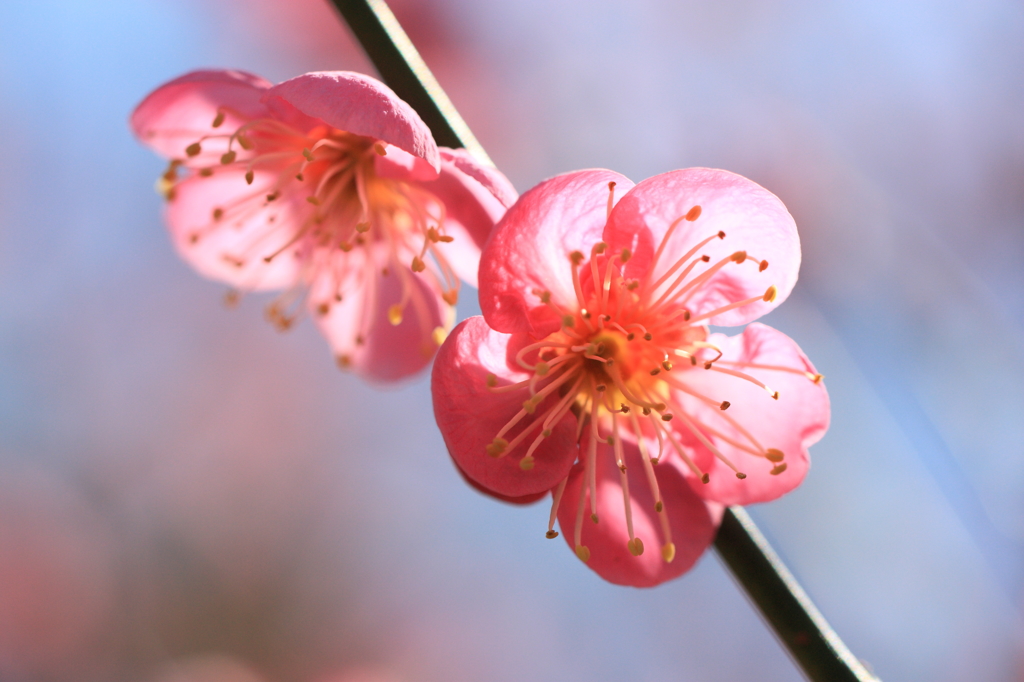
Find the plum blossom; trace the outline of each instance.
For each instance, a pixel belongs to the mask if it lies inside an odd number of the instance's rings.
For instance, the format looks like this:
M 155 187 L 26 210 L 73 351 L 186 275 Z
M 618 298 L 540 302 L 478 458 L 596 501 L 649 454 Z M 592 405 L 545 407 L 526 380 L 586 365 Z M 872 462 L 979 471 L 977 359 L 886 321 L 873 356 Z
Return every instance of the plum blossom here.
M 482 254 L 479 276 L 482 317 L 470 317 L 455 329 L 440 349 L 433 371 L 433 403 L 438 424 L 459 471 L 477 488 L 505 500 L 526 503 L 551 490 L 552 504 L 547 536 L 556 538 L 555 520 L 578 557 L 605 579 L 620 584 L 650 587 L 688 571 L 713 539 L 725 505 L 769 501 L 795 488 L 809 467 L 808 448 L 826 432 L 831 410 L 822 378 L 794 341 L 768 326 L 754 322 L 734 337 L 711 332 L 708 326 L 743 326 L 771 310 L 787 297 L 796 282 L 801 253 L 795 223 L 780 199 L 752 181 L 726 171 L 695 168 L 657 175 L 636 185 L 610 170 L 579 171 L 551 178 L 524 194 L 500 222 Z
M 267 308 L 268 319 L 280 329 L 290 328 L 301 314 L 308 311 L 328 340 L 340 366 L 377 380 L 395 380 L 422 369 L 452 326 L 461 280 L 475 286 L 480 248 L 516 194 L 504 176 L 462 150 L 438 148 L 421 118 L 386 86 L 368 76 L 349 72 L 312 72 L 275 85 L 240 70 L 194 71 L 162 85 L 144 99 L 131 116 L 131 127 L 140 140 L 171 161 L 157 186 L 167 199 L 166 218 L 177 252 L 203 276 L 229 284 L 229 302 L 242 291 L 284 290 Z

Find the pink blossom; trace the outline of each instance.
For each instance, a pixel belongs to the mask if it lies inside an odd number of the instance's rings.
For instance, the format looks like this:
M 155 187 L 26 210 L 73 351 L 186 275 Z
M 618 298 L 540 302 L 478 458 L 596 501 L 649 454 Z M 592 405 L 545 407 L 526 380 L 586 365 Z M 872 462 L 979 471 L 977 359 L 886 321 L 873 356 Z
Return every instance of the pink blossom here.
M 551 489 L 553 501 L 547 537 L 556 537 L 555 519 L 579 558 L 611 583 L 651 586 L 686 572 L 712 541 L 724 506 L 772 500 L 799 485 L 809 466 L 808 449 L 828 429 L 829 401 L 821 377 L 791 338 L 763 324 L 750 324 L 736 337 L 710 332 L 708 325 L 741 326 L 770 311 L 790 294 L 797 278 L 801 251 L 794 221 L 778 198 L 748 179 L 723 171 L 697 168 L 661 174 L 636 185 L 621 175 L 605 170 L 580 171 L 549 179 L 523 195 L 502 219 L 482 255 L 479 278 L 482 315 L 459 324 L 441 348 L 433 372 L 433 400 L 438 423 L 457 468 L 480 489 L 521 502 Z
M 388 88 L 370 77 L 350 72 L 309 73 L 275 85 L 253 75 L 237 71 L 192 71 L 156 89 L 135 109 L 130 122 L 138 138 L 171 161 L 158 185 L 167 199 L 166 217 L 174 243 L 181 256 L 204 276 L 227 283 L 236 291 L 285 290 L 267 309 L 268 319 L 287 330 L 304 310 L 311 313 L 333 349 L 339 365 L 378 380 L 394 380 L 416 372 L 427 363 L 453 323 L 460 279 L 475 286 L 480 247 L 516 195 L 505 177 L 461 150 L 439 149 L 421 118 Z

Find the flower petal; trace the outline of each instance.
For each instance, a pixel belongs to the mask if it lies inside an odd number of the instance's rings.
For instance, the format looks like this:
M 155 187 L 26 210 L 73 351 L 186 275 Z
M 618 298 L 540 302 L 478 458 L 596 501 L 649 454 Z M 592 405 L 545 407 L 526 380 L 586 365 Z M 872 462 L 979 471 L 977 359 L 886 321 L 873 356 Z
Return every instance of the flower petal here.
M 203 70 L 188 73 L 161 86 L 148 95 L 136 108 L 130 118 L 131 128 L 139 140 L 165 157 L 184 160 L 192 167 L 211 166 L 217 163 L 221 154 L 227 150 L 227 135 L 202 141 L 202 154 L 188 158 L 184 149 L 207 135 L 230 134 L 246 121 L 267 115 L 267 108 L 260 102 L 264 92 L 272 86 L 268 81 L 246 72 L 229 70 Z M 224 122 L 216 129 L 212 125 L 219 112 L 224 114 Z
M 537 292 L 550 290 L 552 303 L 577 308 L 569 256 L 572 251 L 580 251 L 589 257 L 591 247 L 601 240 L 607 216 L 610 182 L 617 183 L 615 197 L 632 187 L 632 182 L 623 176 L 608 170 L 586 170 L 561 175 L 544 181 L 525 193 L 508 211 L 495 230 L 481 258 L 479 283 L 481 309 L 489 324 L 495 329 L 507 333 L 528 331 L 539 338 L 559 329 L 559 314 L 541 302 Z
M 780 394 L 775 401 L 767 391 L 741 378 L 698 367 L 679 374 L 679 379 L 689 389 L 717 401 L 727 400 L 731 405 L 724 411 L 680 390 L 675 396 L 687 416 L 697 425 L 704 425 L 703 433 L 747 478 L 740 480 L 684 427 L 680 418 L 672 422 L 684 445 L 694 451 L 696 464 L 711 477 L 708 484 L 702 484 L 696 476 L 686 471 L 691 484 L 696 492 L 705 498 L 729 505 L 770 501 L 795 488 L 803 479 L 809 467 L 808 448 L 825 434 L 830 420 L 829 398 L 823 382 L 815 382 L 802 372 L 815 376 L 816 370 L 794 341 L 780 331 L 754 322 L 742 334 L 730 337 L 715 333 L 708 340 L 721 349 L 724 354 L 716 366 L 749 374 Z M 751 435 L 762 448 L 777 449 L 784 454 L 785 471 L 777 475 L 770 475 L 776 463 L 750 453 L 728 441 L 758 450 L 736 425 Z M 730 364 L 741 363 L 796 369 L 799 373 Z
M 716 315 L 708 320 L 708 324 L 730 326 L 745 324 L 770 311 L 788 296 L 796 282 L 801 258 L 799 240 L 793 218 L 777 197 L 752 181 L 727 171 L 702 168 L 692 168 L 662 174 L 643 181 L 622 198 L 611 215 L 605 237 L 612 249 L 630 248 L 634 253 L 627 270 L 634 277 L 649 277 L 653 283 L 680 258 L 701 241 L 721 231 L 726 235 L 724 239 L 713 239 L 695 255 L 707 254 L 710 258 L 709 266 L 700 265 L 691 274 L 696 275 L 734 253 L 744 250 L 748 255 L 747 262 L 726 264 L 690 297 L 686 304 L 691 313 L 699 315 L 737 301 L 763 296 L 771 284 L 777 289 L 773 302 L 759 301 Z M 663 252 L 648 275 L 654 255 L 671 225 L 687 214 L 694 206 L 700 206 L 700 215 L 695 221 L 681 220 L 667 241 Z M 767 260 L 768 268 L 761 272 L 757 264 Z
M 522 471 L 520 463 L 534 437 L 527 437 L 521 445 L 498 459 L 490 457 L 486 450 L 501 430 L 520 410 L 527 393 L 523 391 L 496 393 L 487 388 L 487 375 L 495 374 L 498 387 L 522 381 L 531 375 L 511 367 L 508 359 L 509 345 L 519 341 L 514 337 L 491 330 L 482 317 L 474 316 L 459 324 L 440 348 L 432 373 L 432 391 L 435 416 L 451 456 L 464 473 L 487 490 L 509 497 L 521 497 L 549 490 L 567 475 L 576 455 L 575 418 L 570 411 L 552 427 L 552 433 L 534 452 L 535 464 L 530 471 Z M 535 416 L 540 416 L 556 397 L 552 396 L 537 407 Z M 509 432 L 514 436 L 529 421 L 524 420 Z
M 689 570 L 712 542 L 721 519 L 722 507 L 714 503 L 705 502 L 691 490 L 681 472 L 674 468 L 659 466 L 655 469 L 675 549 L 674 561 L 666 562 L 661 554 L 665 539 L 655 508 L 655 500 L 646 479 L 638 449 L 628 445 L 624 449 L 634 533 L 642 542 L 644 549 L 641 555 L 633 556 L 627 546 L 628 536 L 620 474 L 611 445 L 599 444 L 597 458 L 597 505 L 599 522 L 595 525 L 589 517 L 589 501 L 585 509 L 582 530 L 582 543 L 591 553 L 586 565 L 611 583 L 640 587 L 651 587 L 679 576 Z M 581 465 L 575 465 L 559 507 L 558 516 L 561 532 L 570 548 L 574 548 L 574 531 L 584 470 Z
M 532 504 L 547 496 L 549 491 L 543 491 L 525 496 L 513 497 L 497 493 L 484 487 L 472 479 L 465 473 L 453 458 L 451 462 L 465 482 L 479 493 L 506 503 L 517 505 L 527 505 Z
M 445 206 L 446 216 L 443 233 L 453 238 L 453 242 L 437 245 L 457 276 L 471 286 L 476 287 L 481 249 L 497 223 L 516 199 L 517 194 L 507 179 L 497 170 L 479 163 L 466 151 L 441 148 L 441 172 L 436 181 L 421 184 L 423 188 L 438 198 Z
M 298 232 L 309 207 L 289 200 L 285 197 L 273 202 L 266 202 L 266 195 L 272 192 L 278 180 L 278 174 L 269 170 L 256 170 L 251 186 L 236 169 L 217 168 L 209 178 L 195 175 L 177 184 L 166 208 L 166 219 L 175 247 L 181 256 L 201 274 L 246 291 L 288 288 L 298 282 L 299 272 L 293 246 L 266 263 L 264 258 L 281 250 Z
M 309 269 L 317 274 L 310 286 L 308 305 L 317 325 L 330 344 L 341 366 L 367 378 L 382 381 L 395 381 L 419 372 L 427 365 L 437 349 L 435 330 L 448 328 L 452 321 L 446 318 L 450 310 L 442 301 L 441 294 L 432 284 L 433 280 L 412 272 L 407 266 L 394 262 L 385 243 L 379 242 L 346 252 L 319 252 L 320 259 L 330 259 L 330 263 L 320 262 Z M 402 308 L 400 324 L 395 325 L 390 318 L 391 307 L 402 303 L 404 287 L 408 287 L 409 299 Z M 342 301 L 335 299 L 340 292 Z
M 264 102 L 276 110 L 287 110 L 292 107 L 306 116 L 321 120 L 331 127 L 388 143 L 428 162 L 437 171 L 440 163 L 439 153 L 429 129 L 414 110 L 384 84 L 368 76 L 352 72 L 337 71 L 308 73 L 275 85 L 266 92 Z

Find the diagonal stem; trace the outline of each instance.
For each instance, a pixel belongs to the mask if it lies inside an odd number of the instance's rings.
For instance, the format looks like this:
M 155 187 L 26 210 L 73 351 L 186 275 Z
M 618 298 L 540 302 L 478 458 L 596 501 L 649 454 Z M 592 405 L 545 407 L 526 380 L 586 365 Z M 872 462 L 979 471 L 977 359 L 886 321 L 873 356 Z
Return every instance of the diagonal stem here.
M 811 682 L 878 682 L 876 678 L 858 661 L 827 623 L 741 506 L 726 508 L 714 545 L 720 556 Z M 435 79 L 383 0 L 330 0 L 346 21 L 386 83 L 419 113 L 432 132 L 438 144 L 451 147 L 464 147 L 480 159 L 491 163 L 486 154 Z

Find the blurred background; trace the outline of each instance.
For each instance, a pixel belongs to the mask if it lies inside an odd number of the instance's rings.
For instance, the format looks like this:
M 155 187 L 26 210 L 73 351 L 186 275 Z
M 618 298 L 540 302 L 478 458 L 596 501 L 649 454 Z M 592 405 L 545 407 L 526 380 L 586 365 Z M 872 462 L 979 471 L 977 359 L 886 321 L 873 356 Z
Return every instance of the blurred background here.
M 802 678 L 712 552 L 683 579 L 646 591 L 610 586 L 583 567 L 562 542 L 545 541 L 547 504 L 518 509 L 484 498 L 467 487 L 451 467 L 432 419 L 426 375 L 392 388 L 371 387 L 339 371 L 310 322 L 282 335 L 261 319 L 266 300 L 253 295 L 228 311 L 222 286 L 200 279 L 173 255 L 153 185 L 164 163 L 132 140 L 125 121 L 133 106 L 155 86 L 192 68 L 233 66 L 279 81 L 313 69 L 373 70 L 324 0 L 4 0 L 0 32 L 0 364 L 0 681 L 357 682 L 608 680 L 792 681 Z M 556 172 L 609 166 L 635 180 L 688 165 L 721 167 L 749 176 L 782 197 L 798 221 L 805 251 L 801 279 L 789 301 L 765 320 L 795 338 L 827 378 L 834 418 L 805 484 L 786 498 L 750 511 L 837 631 L 883 680 L 1023 680 L 1024 649 L 1024 6 L 1008 0 L 925 2 L 873 0 L 563 1 L 394 0 L 393 9 L 480 141 L 521 192 Z

